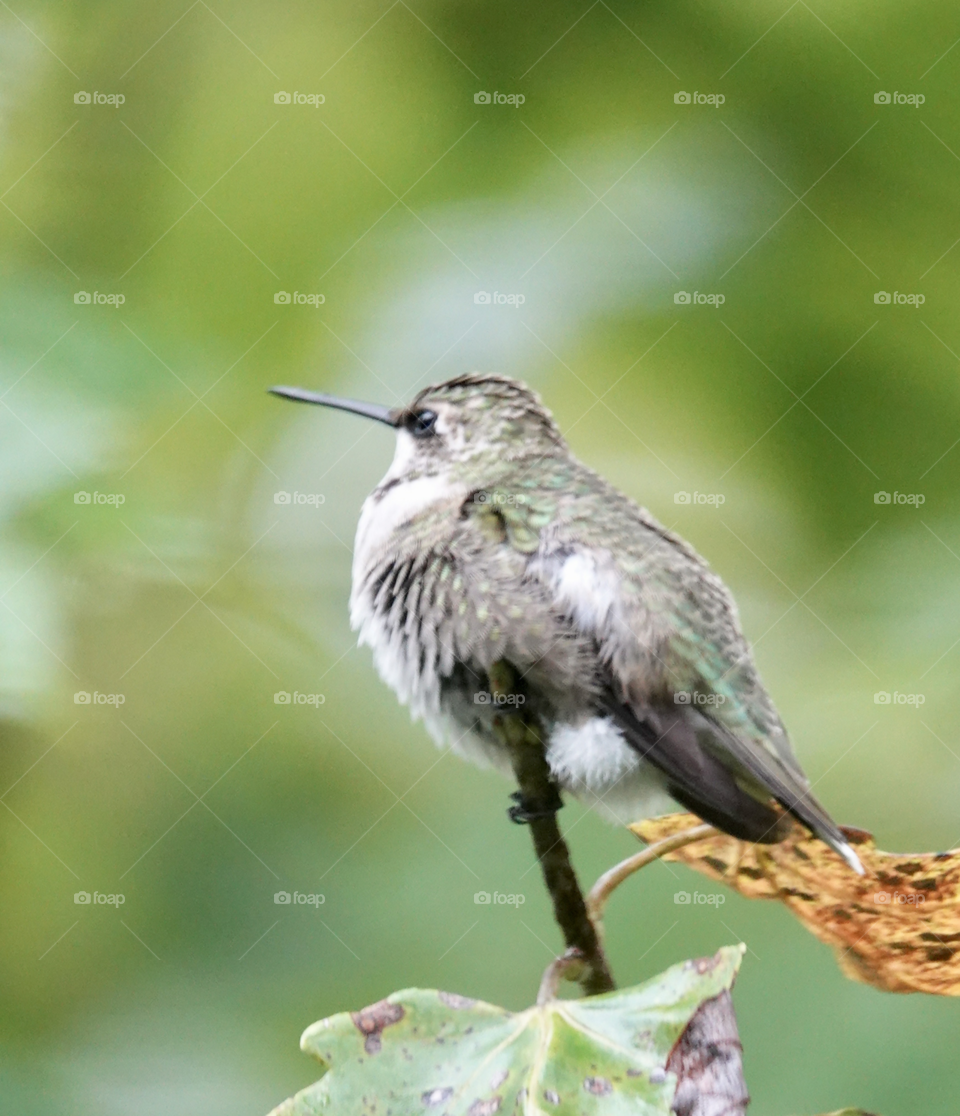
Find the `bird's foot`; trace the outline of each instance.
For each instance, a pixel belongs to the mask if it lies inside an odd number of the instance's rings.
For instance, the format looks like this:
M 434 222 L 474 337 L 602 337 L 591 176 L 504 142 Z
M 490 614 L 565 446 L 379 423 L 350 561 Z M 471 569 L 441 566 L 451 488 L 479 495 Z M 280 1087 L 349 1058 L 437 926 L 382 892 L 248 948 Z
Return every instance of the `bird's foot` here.
M 558 792 L 554 791 L 552 800 L 545 804 L 534 805 L 528 802 L 520 791 L 513 792 L 509 797 L 516 803 L 507 810 L 508 818 L 516 824 L 528 824 L 535 820 L 553 817 L 559 809 L 563 806 L 563 802 Z

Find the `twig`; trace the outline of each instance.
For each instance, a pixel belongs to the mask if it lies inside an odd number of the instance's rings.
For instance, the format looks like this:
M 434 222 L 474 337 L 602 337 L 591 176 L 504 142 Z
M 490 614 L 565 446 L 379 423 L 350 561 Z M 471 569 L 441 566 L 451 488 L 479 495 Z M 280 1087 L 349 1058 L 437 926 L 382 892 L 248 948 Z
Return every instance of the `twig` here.
M 521 711 L 522 703 L 506 699 L 519 697 L 516 673 L 507 663 L 499 662 L 489 670 L 491 691 L 503 711 L 495 720 L 495 731 L 509 750 L 519 789 L 519 805 L 510 815 L 529 824 L 535 851 L 553 906 L 555 919 L 564 936 L 567 962 L 555 970 L 556 979 L 565 974 L 579 981 L 586 995 L 593 995 L 613 990 L 615 985 L 595 927 L 588 915 L 583 896 L 556 818 L 562 800 L 546 759 L 542 730 L 535 716 Z M 571 950 L 579 951 L 582 970 L 574 977 Z
M 601 934 L 603 914 L 610 895 L 624 880 L 656 859 L 696 841 L 717 835 L 719 831 L 711 825 L 702 824 L 656 842 L 611 868 L 599 878 L 589 893 L 586 903 L 587 915 Z
M 582 978 L 585 962 L 582 952 L 578 949 L 571 947 L 561 957 L 557 958 L 548 965 L 543 975 L 537 997 L 537 1006 L 542 1006 L 556 998 L 559 985 L 561 979 L 578 981 Z

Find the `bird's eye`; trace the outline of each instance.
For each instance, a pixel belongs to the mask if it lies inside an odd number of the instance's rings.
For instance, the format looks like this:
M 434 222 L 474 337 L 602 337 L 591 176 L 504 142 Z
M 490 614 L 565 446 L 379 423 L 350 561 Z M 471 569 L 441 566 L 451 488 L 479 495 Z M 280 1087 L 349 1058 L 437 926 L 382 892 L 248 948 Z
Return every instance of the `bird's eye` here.
M 431 410 L 422 410 L 412 415 L 407 424 L 410 432 L 414 437 L 421 438 L 433 436 L 436 432 L 437 413 Z

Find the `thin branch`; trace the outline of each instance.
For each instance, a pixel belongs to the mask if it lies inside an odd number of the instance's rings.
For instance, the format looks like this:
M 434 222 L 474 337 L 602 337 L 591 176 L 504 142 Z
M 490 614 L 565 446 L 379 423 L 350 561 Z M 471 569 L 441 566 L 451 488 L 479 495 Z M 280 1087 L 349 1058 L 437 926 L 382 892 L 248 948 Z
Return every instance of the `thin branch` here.
M 600 933 L 606 903 L 614 890 L 630 876 L 655 860 L 669 853 L 696 841 L 717 835 L 719 831 L 711 825 L 703 824 L 656 842 L 611 868 L 598 879 L 587 897 L 586 908 L 588 916 Z
M 558 826 L 556 812 L 562 805 L 559 790 L 546 760 L 543 731 L 536 717 L 523 711 L 522 682 L 509 664 L 501 661 L 489 669 L 491 694 L 501 712 L 494 718 L 494 730 L 509 752 L 519 789 L 515 797 L 518 804 L 508 812 L 512 820 L 529 825 L 536 855 L 553 905 L 555 919 L 563 934 L 567 952 L 549 979 L 557 982 L 563 974 L 579 981 L 585 994 L 590 995 L 611 991 L 615 986 L 596 928 L 588 916 L 585 902 L 570 857 L 569 851 Z M 579 954 L 579 968 L 572 963 L 575 957 L 571 950 Z M 544 984 L 549 984 L 545 973 Z
M 537 997 L 537 1006 L 542 1006 L 557 998 L 558 989 L 561 980 L 581 981 L 585 967 L 584 953 L 572 946 L 561 957 L 557 958 L 548 965 L 543 975 Z

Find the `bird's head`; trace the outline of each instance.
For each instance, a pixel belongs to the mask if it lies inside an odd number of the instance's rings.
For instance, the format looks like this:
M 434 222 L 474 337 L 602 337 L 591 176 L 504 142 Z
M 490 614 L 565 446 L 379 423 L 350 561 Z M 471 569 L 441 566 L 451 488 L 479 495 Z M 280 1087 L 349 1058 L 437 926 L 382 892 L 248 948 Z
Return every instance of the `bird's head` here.
M 394 427 L 397 437 L 397 451 L 388 478 L 410 478 L 450 472 L 468 478 L 472 473 L 479 483 L 513 461 L 566 452 L 565 443 L 551 415 L 535 392 L 520 382 L 502 376 L 473 373 L 422 389 L 408 405 L 392 408 L 289 387 L 272 387 L 272 393 L 291 399 L 349 411 Z

